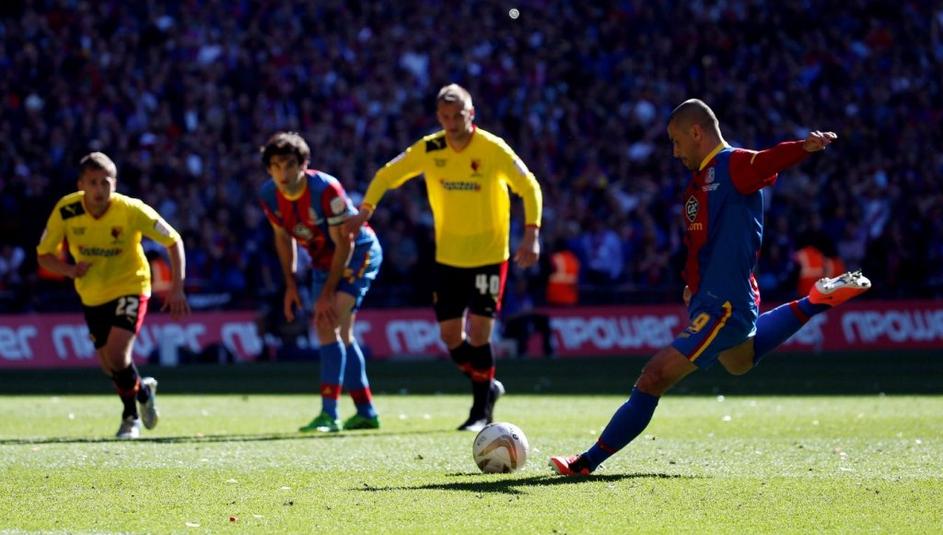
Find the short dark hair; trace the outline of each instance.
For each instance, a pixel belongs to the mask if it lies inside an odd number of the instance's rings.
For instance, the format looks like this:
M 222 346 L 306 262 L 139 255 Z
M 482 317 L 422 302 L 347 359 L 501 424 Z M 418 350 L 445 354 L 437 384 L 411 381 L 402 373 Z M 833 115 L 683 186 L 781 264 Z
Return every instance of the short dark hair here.
M 464 88 L 458 84 L 452 83 L 441 88 L 437 96 L 437 102 L 451 103 L 458 103 L 462 105 L 463 109 L 472 109 L 473 105 L 472 98 L 469 92 Z
M 717 117 L 708 105 L 704 102 L 698 99 L 689 99 L 679 105 L 674 109 L 669 117 L 668 123 L 677 120 L 680 125 L 688 126 L 696 124 L 706 128 L 715 129 L 719 131 L 719 123 Z
M 117 170 L 116 165 L 108 156 L 101 152 L 94 152 L 86 155 L 81 158 L 79 164 L 79 179 L 83 176 L 86 171 L 93 170 L 104 170 L 110 178 L 117 178 Z
M 310 148 L 298 132 L 286 132 L 282 131 L 273 135 L 260 150 L 264 167 L 268 167 L 273 156 L 280 155 L 294 155 L 298 160 L 299 166 L 310 159 Z

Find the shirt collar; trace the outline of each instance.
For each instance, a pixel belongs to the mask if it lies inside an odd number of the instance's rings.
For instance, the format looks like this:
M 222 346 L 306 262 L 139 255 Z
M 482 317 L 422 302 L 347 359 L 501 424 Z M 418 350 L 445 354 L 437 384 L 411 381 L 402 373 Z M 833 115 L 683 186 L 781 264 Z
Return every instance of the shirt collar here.
M 722 141 L 703 159 L 699 166 L 698 171 L 703 170 L 712 159 L 722 150 L 729 146 L 724 142 Z

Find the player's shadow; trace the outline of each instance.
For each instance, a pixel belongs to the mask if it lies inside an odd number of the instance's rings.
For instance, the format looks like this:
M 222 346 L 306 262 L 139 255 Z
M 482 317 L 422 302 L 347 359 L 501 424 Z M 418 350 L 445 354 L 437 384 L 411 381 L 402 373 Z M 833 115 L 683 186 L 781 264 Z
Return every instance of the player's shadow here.
M 348 438 L 360 436 L 399 436 L 441 434 L 452 434 L 453 430 L 418 430 L 414 431 L 392 432 L 353 432 L 304 434 L 297 432 L 292 432 L 257 434 L 221 434 L 153 437 L 144 437 L 132 440 L 120 439 L 113 437 L 56 437 L 0 439 L 0 446 L 11 445 L 91 444 L 104 443 L 144 444 L 161 443 L 179 444 L 192 443 L 251 442 L 281 441 L 294 440 L 318 440 L 344 438 Z
M 564 477 L 549 475 L 539 475 L 520 478 L 498 474 L 448 474 L 456 476 L 460 475 L 484 478 L 480 481 L 467 481 L 447 483 L 436 483 L 414 486 L 401 486 L 375 487 L 365 483 L 363 487 L 355 489 L 367 492 L 399 491 L 406 490 L 440 490 L 476 493 L 492 493 L 516 495 L 523 494 L 526 487 L 534 487 L 596 483 L 604 482 L 608 483 L 631 479 L 697 479 L 701 476 L 654 473 L 632 473 L 628 474 L 598 474 L 590 476 L 570 477 Z

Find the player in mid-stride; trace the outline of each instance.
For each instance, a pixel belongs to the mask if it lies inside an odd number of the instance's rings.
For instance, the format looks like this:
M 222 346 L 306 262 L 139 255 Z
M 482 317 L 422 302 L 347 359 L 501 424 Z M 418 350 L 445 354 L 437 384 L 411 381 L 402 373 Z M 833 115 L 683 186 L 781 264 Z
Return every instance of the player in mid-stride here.
M 364 356 L 353 334 L 356 313 L 379 270 L 382 260 L 382 249 L 373 230 L 366 224 L 357 225 L 347 232 L 342 224 L 357 211 L 339 181 L 329 174 L 308 168 L 311 151 L 302 137 L 295 132 L 278 132 L 269 139 L 262 149 L 262 162 L 271 178 L 262 185 L 259 195 L 262 207 L 273 228 L 276 249 L 285 280 L 284 311 L 286 319 L 293 322 L 295 308 L 302 305 L 295 277 L 296 249 L 298 241 L 306 248 L 311 258 L 314 278 L 314 324 L 320 345 L 320 388 L 322 411 L 299 431 L 304 432 L 337 432 L 343 429 L 377 429 L 380 425 L 366 373 Z M 342 423 L 339 418 L 338 403 L 342 388 L 348 391 L 356 407 L 356 413 Z
M 165 298 L 162 310 L 169 309 L 174 320 L 183 317 L 190 311 L 184 291 L 185 253 L 181 237 L 155 210 L 140 200 L 116 193 L 117 167 L 108 156 L 99 151 L 83 156 L 79 165 L 78 191 L 62 197 L 53 209 L 37 249 L 37 262 L 47 270 L 72 278 L 81 300 L 88 329 L 103 371 L 110 376 L 123 405 L 122 420 L 116 436 L 120 439 L 134 439 L 140 437 L 141 427 L 152 429 L 158 424 L 159 414 L 156 403 L 157 381 L 151 377 L 141 378 L 132 358 L 133 344 L 147 312 L 151 286 L 150 268 L 141 244 L 143 235 L 167 247 L 172 271 L 172 285 Z M 63 261 L 59 255 L 65 242 L 76 263 Z
M 595 444 L 580 455 L 550 457 L 549 464 L 556 473 L 569 476 L 590 474 L 604 461 L 637 437 L 648 425 L 660 397 L 684 377 L 699 368 L 707 369 L 719 361 L 730 374 L 741 375 L 753 368 L 764 356 L 784 342 L 812 317 L 869 290 L 871 282 L 858 271 L 819 280 L 808 296 L 781 306 L 758 316 L 759 292 L 753 273 L 763 234 L 763 188 L 775 183 L 779 171 L 803 161 L 810 153 L 822 151 L 838 137 L 832 132 L 813 131 L 803 140 L 784 142 L 760 152 L 730 147 L 723 139 L 715 113 L 703 102 L 694 98 L 679 105 L 671 114 L 667 128 L 674 155 L 694 174 L 684 193 L 683 218 L 687 256 L 683 277 L 686 283 L 683 296 L 691 322 L 670 345 L 657 352 L 645 366 L 628 400 L 617 410 Z

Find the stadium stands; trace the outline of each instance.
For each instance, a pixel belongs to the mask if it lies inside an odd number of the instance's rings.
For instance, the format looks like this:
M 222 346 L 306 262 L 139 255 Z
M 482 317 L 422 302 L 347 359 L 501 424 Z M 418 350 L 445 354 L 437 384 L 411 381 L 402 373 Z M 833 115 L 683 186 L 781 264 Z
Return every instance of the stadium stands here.
M 312 166 L 336 175 L 350 192 L 362 192 L 374 170 L 419 136 L 436 128 L 432 102 L 437 87 L 452 80 L 464 84 L 474 95 L 479 124 L 506 138 L 543 183 L 545 203 L 544 244 L 562 241 L 582 259 L 581 302 L 591 303 L 677 300 L 680 295 L 680 190 L 688 174 L 672 157 L 664 126 L 671 108 L 687 97 L 700 96 L 717 111 L 732 144 L 758 149 L 816 128 L 834 129 L 841 137 L 828 153 L 791 171 L 774 187 L 759 278 L 767 298 L 787 298 L 795 289 L 793 253 L 809 244 L 880 281 L 870 297 L 930 297 L 943 295 L 943 148 L 943 10 L 929 2 L 753 2 L 733 0 L 717 2 L 519 2 L 520 18 L 512 19 L 492 2 L 289 2 L 4 1 L 0 14 L 0 228 L 0 310 L 10 312 L 61 307 L 60 282 L 37 278 L 33 251 L 54 200 L 74 188 L 78 157 L 92 150 L 105 150 L 119 165 L 119 191 L 144 198 L 184 234 L 188 250 L 190 289 L 196 306 L 246 307 L 277 295 L 279 275 L 267 225 L 253 197 L 264 176 L 256 149 L 276 129 L 298 129 L 312 145 Z M 430 216 L 419 184 L 389 193 L 373 220 L 390 258 L 366 305 L 417 305 L 428 301 L 422 284 L 431 254 Z

